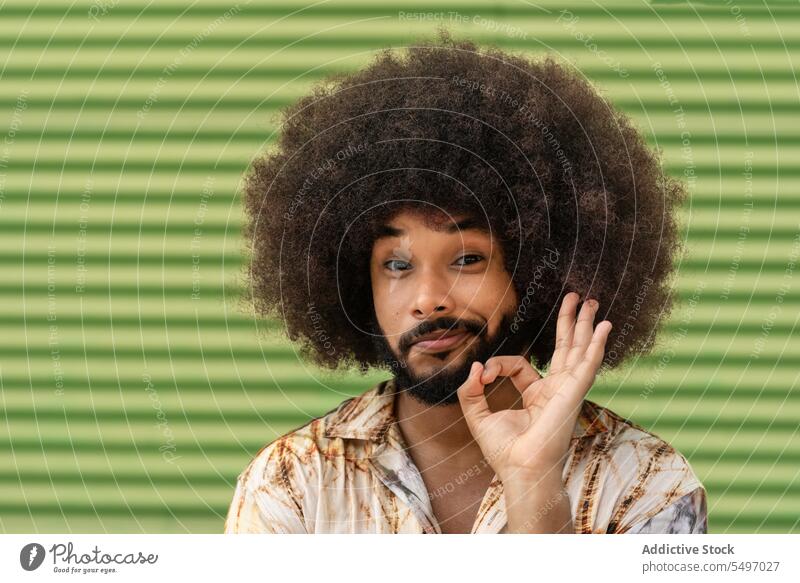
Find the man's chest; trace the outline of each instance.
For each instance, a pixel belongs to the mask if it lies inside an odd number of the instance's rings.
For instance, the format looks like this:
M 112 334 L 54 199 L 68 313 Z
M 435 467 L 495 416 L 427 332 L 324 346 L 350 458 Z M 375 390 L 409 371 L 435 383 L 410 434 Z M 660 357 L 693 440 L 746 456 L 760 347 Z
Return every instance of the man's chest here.
M 470 533 L 474 527 L 481 505 L 485 498 L 494 473 L 488 465 L 475 464 L 470 466 L 459 467 L 448 466 L 434 467 L 419 471 L 427 492 L 432 513 L 442 533 Z

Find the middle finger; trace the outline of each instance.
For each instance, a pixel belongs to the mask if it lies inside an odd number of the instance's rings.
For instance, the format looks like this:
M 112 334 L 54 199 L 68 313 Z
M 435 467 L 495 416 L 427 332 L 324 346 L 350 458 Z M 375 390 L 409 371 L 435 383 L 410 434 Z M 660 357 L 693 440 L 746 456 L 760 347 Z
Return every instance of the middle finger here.
M 599 307 L 599 302 L 594 299 L 587 299 L 582 306 L 575 327 L 573 339 L 573 344 L 567 356 L 567 366 L 570 367 L 579 362 L 586 350 L 591 340 L 593 333 L 593 324 L 596 313 Z

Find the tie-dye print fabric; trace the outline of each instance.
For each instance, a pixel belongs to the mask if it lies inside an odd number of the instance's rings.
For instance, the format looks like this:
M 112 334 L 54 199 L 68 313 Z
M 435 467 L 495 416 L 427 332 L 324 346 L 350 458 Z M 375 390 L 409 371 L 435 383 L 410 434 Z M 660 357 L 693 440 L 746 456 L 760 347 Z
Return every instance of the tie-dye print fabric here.
M 409 456 L 394 416 L 394 382 L 388 379 L 361 395 L 343 402 L 336 409 L 279 438 L 262 449 L 239 476 L 224 528 L 225 533 L 440 533 L 422 477 Z M 576 533 L 706 533 L 706 491 L 683 456 L 660 438 L 594 402 L 585 399 L 574 429 L 563 477 L 570 502 Z M 471 533 L 504 533 L 506 516 L 502 482 L 495 475 L 483 498 Z

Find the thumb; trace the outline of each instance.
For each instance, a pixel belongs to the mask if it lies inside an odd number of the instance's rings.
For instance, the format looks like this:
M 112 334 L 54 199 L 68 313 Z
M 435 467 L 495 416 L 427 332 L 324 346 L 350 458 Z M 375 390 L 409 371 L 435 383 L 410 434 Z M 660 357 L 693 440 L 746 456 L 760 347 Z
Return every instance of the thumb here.
M 478 362 L 473 362 L 468 379 L 458 388 L 457 393 L 464 417 L 473 436 L 476 436 L 476 432 L 477 428 L 483 420 L 491 414 L 484 392 L 485 386 L 480 380 L 484 368 L 482 364 Z

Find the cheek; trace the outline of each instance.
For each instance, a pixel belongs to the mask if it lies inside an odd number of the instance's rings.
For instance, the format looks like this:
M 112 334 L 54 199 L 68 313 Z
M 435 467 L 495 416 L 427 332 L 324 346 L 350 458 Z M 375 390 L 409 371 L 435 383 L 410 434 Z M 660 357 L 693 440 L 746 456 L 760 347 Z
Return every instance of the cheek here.
M 502 304 L 508 306 L 516 307 L 517 297 L 517 292 L 510 274 L 506 269 L 502 261 L 498 261 L 492 270 L 491 284 L 498 300 L 498 304 Z
M 389 293 L 390 291 L 388 283 L 382 280 L 377 281 L 373 278 L 372 288 L 374 309 L 377 321 L 383 331 L 391 337 L 396 333 L 398 314 L 400 313 L 398 304 L 400 299 L 398 293 Z
M 476 310 L 480 310 L 484 316 L 490 323 L 489 327 L 493 334 L 498 328 L 504 316 L 513 317 L 513 313 L 517 308 L 517 294 L 512 281 L 504 273 L 503 275 L 485 283 L 481 296 L 480 307 L 475 306 Z
M 469 292 L 476 309 L 488 310 L 488 313 L 497 312 L 504 313 L 516 307 L 516 298 L 517 294 L 512 281 L 508 275 L 503 271 L 494 270 L 490 272 L 487 272 L 485 278 L 477 281 L 475 286 Z
M 513 281 L 507 277 L 501 288 L 501 296 L 503 296 L 503 302 L 507 309 L 515 309 L 518 304 L 518 296 Z
M 370 273 L 370 278 L 373 303 L 375 307 L 376 313 L 380 313 L 384 304 L 387 293 L 387 287 L 383 278 L 379 277 L 375 267 L 371 266 Z

